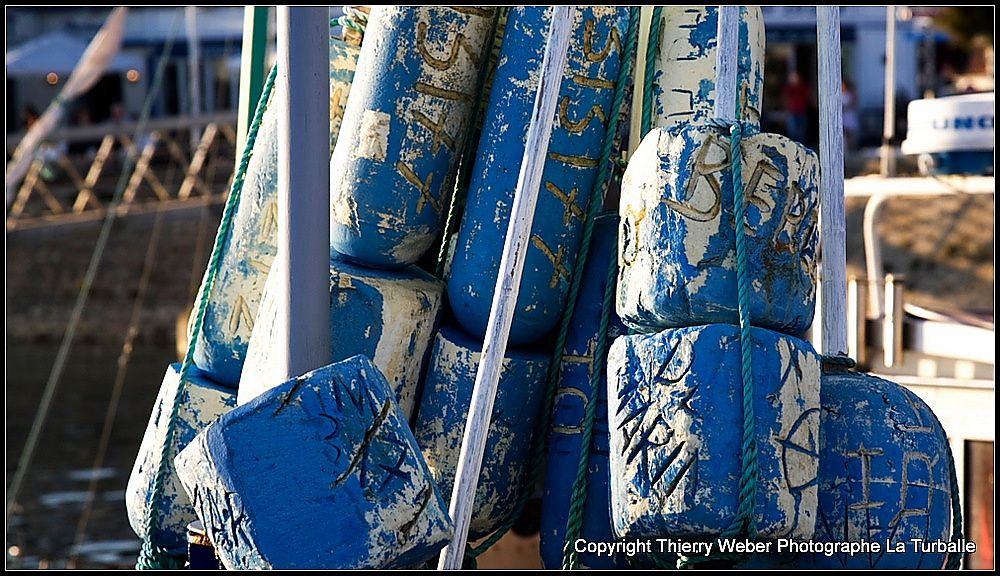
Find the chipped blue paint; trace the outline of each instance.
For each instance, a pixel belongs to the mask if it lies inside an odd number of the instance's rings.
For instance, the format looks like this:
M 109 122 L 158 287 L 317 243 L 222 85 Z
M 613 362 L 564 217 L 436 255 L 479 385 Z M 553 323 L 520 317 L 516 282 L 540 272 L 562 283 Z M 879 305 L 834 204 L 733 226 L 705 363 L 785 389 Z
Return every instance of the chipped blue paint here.
M 303 375 L 270 390 L 227 414 L 199 435 L 176 459 L 179 476 L 227 569 L 392 568 L 412 565 L 431 558 L 451 537 L 452 527 L 445 504 L 385 379 L 367 357 L 357 356 Z
M 950 497 L 952 489 L 949 472 L 949 450 L 947 436 L 931 410 L 920 398 L 900 385 L 864 374 L 824 374 L 821 391 L 821 444 L 819 478 L 819 504 L 815 541 L 877 541 L 886 544 L 905 543 L 905 553 L 892 553 L 825 556 L 821 554 L 799 559 L 800 565 L 824 569 L 943 569 L 946 554 L 916 552 L 910 539 L 917 538 L 927 541 L 948 541 L 951 537 L 952 519 Z
M 230 236 L 223 247 L 223 261 L 207 305 L 204 323 L 196 344 L 194 360 L 196 365 L 210 373 L 218 382 L 235 388 L 238 384 L 267 275 L 276 253 L 277 231 L 277 137 L 278 99 L 273 96 L 266 111 L 252 152 Z M 347 101 L 359 49 L 336 39 L 330 39 L 331 142 L 335 141 L 339 132 L 343 103 Z
M 718 535 L 733 522 L 738 504 L 742 429 L 740 344 L 736 325 L 714 324 L 619 337 L 609 352 L 608 375 L 612 519 L 617 536 L 632 538 L 705 536 Z M 755 513 L 759 536 L 807 539 L 813 535 L 816 511 L 820 413 L 819 390 L 820 368 L 818 356 L 807 341 L 753 327 L 754 404 L 759 473 Z
M 444 283 L 413 265 L 395 270 L 372 269 L 353 264 L 340 257 L 330 260 L 330 352 L 328 362 L 336 362 L 360 354 L 370 358 L 389 382 L 398 404 L 409 422 L 412 415 L 421 377 L 441 308 Z M 240 405 L 245 403 L 280 382 L 284 363 L 275 354 L 280 333 L 276 329 L 281 276 L 273 276 L 268 279 L 257 320 L 260 325 L 252 334 L 238 396 Z M 280 262 L 274 269 L 280 275 Z
M 469 532 L 470 539 L 482 537 L 496 529 L 514 510 L 521 488 L 530 452 L 532 432 L 536 423 L 550 356 L 541 352 L 508 349 L 501 368 L 498 387 Z M 466 421 L 481 353 L 481 345 L 457 328 L 446 326 L 439 330 L 434 343 L 413 432 L 443 495 L 450 500 Z
M 150 538 L 153 544 L 183 554 L 187 545 L 187 525 L 197 518 L 174 470 L 173 458 L 179 451 L 190 443 L 201 430 L 237 404 L 235 390 L 217 384 L 208 379 L 207 375 L 196 368 L 190 370 L 175 422 L 173 442 L 165 462 L 161 461 L 168 421 L 180 379 L 180 364 L 174 363 L 169 366 L 163 380 L 146 429 L 126 489 L 125 503 L 130 524 L 138 536 L 143 537 L 147 518 L 147 502 L 158 469 L 163 466 L 166 477 L 153 532 Z
M 718 6 L 664 6 L 663 11 L 662 35 L 658 50 L 654 56 L 656 69 L 653 85 L 653 126 L 672 128 L 679 125 L 702 124 L 714 117 Z M 748 122 L 748 134 L 758 131 L 762 109 L 765 35 L 763 18 L 760 6 L 740 6 L 739 49 L 737 61 L 737 94 L 740 110 L 739 118 Z
M 475 100 L 479 66 L 487 51 L 494 8 L 377 6 L 372 9 L 358 63 L 358 70 L 344 116 L 342 134 L 331 160 L 331 249 L 368 266 L 393 267 L 414 263 L 424 254 L 439 233 L 448 199 L 446 184 L 457 158 Z
M 588 398 L 592 397 L 591 378 L 594 370 L 600 369 L 593 363 L 605 291 L 615 287 L 606 284 L 608 264 L 616 255 L 612 248 L 617 228 L 617 214 L 599 216 L 595 221 L 591 247 L 562 358 L 559 383 L 555 398 L 549 438 L 549 449 L 543 495 L 540 535 L 540 550 L 544 568 L 554 569 L 562 567 L 563 549 L 572 489 L 582 448 L 580 437 Z M 580 537 L 592 542 L 609 542 L 614 540 L 610 515 L 607 407 L 606 379 L 602 378 L 596 394 L 597 407 L 589 456 L 588 483 Z M 599 569 L 629 568 L 628 559 L 623 553 L 611 557 L 582 553 L 580 559 L 582 566 Z M 624 325 L 613 315 L 608 339 L 624 333 Z
M 563 310 L 597 167 L 621 58 L 621 43 L 627 29 L 628 7 L 590 7 L 576 9 L 567 67 L 561 85 L 557 127 L 553 129 L 525 261 L 520 288 L 509 337 L 511 346 L 529 344 L 545 336 L 556 325 Z M 546 7 L 516 7 L 509 13 L 487 112 L 448 285 L 449 302 L 460 325 L 473 336 L 484 336 L 486 329 L 531 112 L 537 86 L 551 9 Z
M 734 217 L 728 138 L 709 126 L 691 126 L 669 129 L 655 128 L 645 137 L 629 163 L 622 184 L 617 311 L 627 326 L 641 332 L 652 332 L 663 328 L 718 323 L 738 323 Z M 798 336 L 812 324 L 815 304 L 819 166 L 816 153 L 780 135 L 758 133 L 743 139 L 742 149 L 745 198 L 747 202 L 748 268 L 750 275 L 750 319 L 752 324 Z
M 358 354 L 368 356 L 385 376 L 406 419 L 410 421 L 417 398 L 419 380 L 429 353 L 444 291 L 444 283 L 415 266 L 392 271 L 368 269 L 335 258 L 331 263 L 330 298 L 331 302 L 330 325 L 331 361 L 337 361 Z

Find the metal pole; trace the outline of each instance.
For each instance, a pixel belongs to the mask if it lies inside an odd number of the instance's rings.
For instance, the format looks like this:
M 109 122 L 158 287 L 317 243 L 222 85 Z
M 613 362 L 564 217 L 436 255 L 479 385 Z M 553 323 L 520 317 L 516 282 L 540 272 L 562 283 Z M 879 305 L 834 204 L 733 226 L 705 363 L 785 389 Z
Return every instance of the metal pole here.
M 284 349 L 278 352 L 280 362 L 284 359 L 286 378 L 292 378 L 326 364 L 329 354 L 329 162 L 328 154 L 329 82 L 328 38 L 329 32 L 327 7 L 279 7 L 277 13 L 278 71 L 275 95 L 278 106 L 278 243 L 276 259 L 283 266 L 278 273 L 283 275 L 278 307 L 278 340 Z
M 189 101 L 190 107 L 188 111 L 190 115 L 195 116 L 199 115 L 201 110 L 200 55 L 200 43 L 197 26 L 197 6 L 186 6 L 185 11 L 185 17 L 188 40 L 188 75 Z M 201 131 L 199 127 L 192 127 L 190 133 L 190 140 L 192 155 L 198 146 L 201 138 Z
M 829 355 L 848 353 L 846 283 L 846 227 L 844 201 L 844 176 L 841 57 L 839 6 L 817 6 L 817 17 L 820 147 L 821 179 L 820 183 L 822 276 L 821 280 L 822 298 L 822 353 Z
M 449 511 L 455 526 L 453 539 L 441 553 L 438 569 L 461 569 L 478 480 L 496 394 L 500 370 L 506 348 L 523 269 L 524 257 L 552 129 L 558 95 L 566 60 L 575 6 L 554 6 L 552 10 L 552 18 L 538 85 L 515 194 L 487 328 L 461 448 Z
M 236 156 L 237 164 L 245 144 L 246 136 L 255 111 L 255 107 L 262 91 L 266 73 L 266 60 L 268 45 L 268 6 L 246 6 L 244 16 L 242 55 L 241 59 Z
M 891 5 L 887 9 L 885 70 L 885 87 L 883 139 L 881 153 L 880 171 L 883 176 L 895 176 L 895 155 L 890 142 L 894 138 L 895 118 L 895 48 L 896 26 L 896 7 Z

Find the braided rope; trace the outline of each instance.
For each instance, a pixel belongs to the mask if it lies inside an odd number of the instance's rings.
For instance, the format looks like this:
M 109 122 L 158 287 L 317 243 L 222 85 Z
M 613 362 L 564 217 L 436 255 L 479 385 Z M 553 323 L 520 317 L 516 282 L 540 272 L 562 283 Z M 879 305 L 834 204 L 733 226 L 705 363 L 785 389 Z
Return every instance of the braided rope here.
M 588 482 L 587 474 L 596 413 L 598 389 L 605 370 L 605 362 L 608 345 L 608 329 L 614 304 L 615 287 L 618 270 L 617 258 L 613 257 L 609 264 L 601 315 L 593 361 L 589 392 L 582 426 L 580 455 L 571 493 L 564 543 L 562 569 L 575 569 L 579 567 L 579 559 L 573 543 L 581 534 Z M 550 368 L 550 393 L 554 396 L 558 383 L 560 365 L 572 314 L 575 310 L 578 289 L 581 283 L 584 265 L 589 254 L 593 224 L 602 207 L 603 195 L 596 196 L 605 187 L 609 171 L 615 164 L 613 152 L 625 87 L 632 72 L 632 65 L 638 37 L 639 8 L 631 8 L 622 63 L 619 72 L 609 125 L 594 197 L 589 207 L 582 245 L 575 264 L 570 296 L 563 318 L 552 364 Z M 613 238 L 612 253 L 617 251 L 617 238 Z M 552 409 L 550 401 L 545 414 L 550 414 Z
M 620 117 L 620 113 L 631 69 L 631 56 L 634 52 L 637 39 L 638 19 L 638 8 L 630 8 L 628 32 L 614 94 L 604 142 L 595 182 L 592 189 L 579 250 L 573 270 L 565 307 L 562 314 L 546 382 L 546 391 L 539 413 L 540 417 L 532 436 L 532 449 L 527 470 L 515 509 L 506 521 L 486 539 L 476 547 L 466 546 L 466 564 L 475 568 L 475 559 L 491 547 L 507 533 L 520 516 L 528 499 L 528 495 L 537 480 L 546 451 L 547 433 L 560 372 L 559 367 L 572 316 L 575 308 L 584 268 L 589 253 L 594 221 L 603 208 L 603 198 L 613 165 L 613 156 Z
M 581 532 L 588 485 L 588 471 L 594 423 L 598 403 L 597 399 L 603 375 L 606 371 L 606 360 L 609 340 L 608 335 L 610 322 L 615 304 L 615 288 L 618 272 L 618 264 L 617 257 L 612 257 L 608 266 L 604 296 L 602 302 L 602 309 L 590 380 L 590 396 L 588 397 L 581 436 L 581 452 L 572 488 L 563 553 L 563 569 L 571 570 L 579 568 L 579 559 L 574 544 Z M 612 240 L 611 253 L 617 253 L 617 236 Z
M 644 86 L 641 114 L 641 135 L 645 136 L 650 130 L 652 126 L 652 116 L 654 97 L 653 87 L 655 76 L 655 54 L 659 51 L 660 35 L 660 30 L 662 23 L 662 6 L 653 7 L 646 50 L 646 56 L 643 82 Z
M 464 142 L 462 155 L 454 173 L 454 181 L 443 228 L 440 246 L 435 267 L 435 275 L 439 278 L 444 278 L 445 265 L 451 243 L 450 238 L 457 218 L 458 204 L 465 199 L 463 193 L 468 191 L 463 185 L 466 175 L 472 170 L 474 163 L 474 156 L 478 142 L 473 138 L 478 118 L 485 109 L 486 100 L 490 97 L 484 94 L 489 73 L 492 53 L 502 39 L 498 32 L 501 15 L 504 11 L 504 7 L 497 7 L 494 12 L 494 16 L 489 37 L 493 39 L 489 51 L 484 50 L 476 86 L 476 93 L 485 95 L 477 100 L 475 107 L 471 112 L 467 128 L 463 137 Z
M 753 509 L 757 493 L 758 471 L 754 406 L 754 391 L 752 365 L 752 340 L 749 314 L 750 300 L 750 286 L 745 229 L 746 207 L 742 174 L 742 128 L 740 122 L 733 122 L 730 131 L 730 148 L 732 160 L 732 183 L 733 187 L 737 268 L 738 299 L 743 395 L 742 407 L 743 425 L 739 503 L 736 519 L 723 533 L 724 537 L 736 536 L 745 530 L 754 539 L 757 532 Z
M 745 534 L 752 539 L 756 538 L 757 532 L 754 510 L 758 485 L 758 454 L 753 403 L 755 395 L 752 365 L 752 339 L 749 313 L 750 303 L 750 283 L 745 230 L 746 216 L 746 202 L 742 174 L 742 155 L 741 146 L 743 135 L 742 125 L 739 121 L 727 122 L 712 120 L 710 125 L 729 130 L 735 229 L 738 316 L 741 360 L 742 400 L 742 430 L 740 474 L 737 512 L 733 521 L 721 534 L 721 538 L 730 538 Z M 677 564 L 679 568 L 702 562 L 724 559 L 740 560 L 745 555 L 717 553 L 703 557 L 680 556 Z
M 195 317 L 189 328 L 188 345 L 179 376 L 179 382 L 173 399 L 157 470 L 146 508 L 143 544 L 136 565 L 137 569 L 166 569 L 183 567 L 183 560 L 175 557 L 173 551 L 154 545 L 151 539 L 152 528 L 159 520 L 158 504 L 166 482 L 168 460 L 175 434 L 175 424 L 188 375 L 192 366 L 195 349 L 203 324 L 210 295 L 221 264 L 225 247 L 228 243 L 230 230 L 235 216 L 252 151 L 273 87 L 278 67 L 273 66 L 267 78 L 250 127 L 242 156 L 234 178 L 215 240 L 213 249 L 197 299 L 198 305 Z

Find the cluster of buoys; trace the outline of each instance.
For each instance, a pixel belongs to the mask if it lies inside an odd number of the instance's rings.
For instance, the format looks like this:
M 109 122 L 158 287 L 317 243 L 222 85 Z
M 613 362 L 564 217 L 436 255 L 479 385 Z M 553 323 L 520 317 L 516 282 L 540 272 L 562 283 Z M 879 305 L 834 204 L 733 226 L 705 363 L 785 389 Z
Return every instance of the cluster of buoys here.
M 276 254 L 277 234 L 277 133 L 278 109 L 267 103 L 253 147 L 229 236 L 223 239 L 222 261 L 210 294 L 200 294 L 206 305 L 203 324 L 194 341 L 193 367 L 187 376 L 180 401 L 175 403 L 182 365 L 172 364 L 165 375 L 126 490 L 126 506 L 130 523 L 140 537 L 146 537 L 154 546 L 182 554 L 186 544 L 187 525 L 198 519 L 174 471 L 173 457 L 200 431 L 236 405 L 240 378 L 268 274 Z M 330 81 L 331 105 L 330 125 L 331 143 L 335 142 L 339 133 L 344 102 L 351 88 L 359 50 L 359 46 L 330 37 Z M 161 467 L 165 478 L 157 509 L 150 509 L 148 502 Z M 175 429 L 170 447 L 165 445 L 169 425 Z
M 621 46 L 628 22 L 627 7 L 583 7 L 575 9 L 567 63 L 560 84 L 559 104 L 543 174 L 507 348 L 502 366 L 470 528 L 470 538 L 483 537 L 496 529 L 513 514 L 524 487 L 533 434 L 544 395 L 552 345 L 546 343 L 562 313 L 606 130 L 614 88 L 623 56 Z M 510 8 L 471 177 L 466 206 L 454 249 L 446 286 L 451 319 L 436 335 L 414 431 L 430 467 L 445 494 L 450 496 L 490 311 L 540 73 L 552 8 L 539 6 Z
M 330 364 L 286 382 L 273 376 L 277 290 L 283 263 L 275 260 L 277 229 L 277 107 L 264 112 L 228 235 L 216 241 L 222 262 L 199 296 L 205 308 L 189 364 L 169 366 L 129 481 L 126 504 L 135 531 L 155 548 L 183 554 L 189 524 L 199 518 L 224 568 L 386 568 L 423 566 L 453 535 L 448 509 L 541 70 L 552 8 L 526 6 L 507 10 L 461 222 L 452 242 L 444 280 L 417 266 L 445 230 L 456 172 L 476 111 L 499 19 L 498 8 L 376 6 L 348 41 L 330 39 Z M 765 31 L 759 7 L 740 8 L 737 102 L 743 137 L 738 150 L 713 121 L 718 7 L 663 7 L 658 47 L 652 54 L 653 122 L 623 174 L 619 212 L 592 221 L 591 246 L 562 348 L 550 423 L 541 526 L 542 561 L 549 569 L 563 564 L 573 489 L 581 456 L 590 453 L 580 537 L 591 542 L 661 538 L 701 541 L 729 533 L 749 503 L 753 538 L 827 541 L 945 539 L 951 535 L 952 466 L 946 438 L 930 409 L 908 390 L 876 378 L 844 371 L 824 373 L 822 358 L 803 337 L 815 315 L 820 164 L 815 153 L 783 136 L 759 132 Z M 525 492 L 532 445 L 546 395 L 554 332 L 564 313 L 605 141 L 630 21 L 629 7 L 575 7 L 570 45 L 509 338 L 502 365 L 469 532 L 472 541 L 488 535 L 510 520 Z M 946 554 L 890 554 L 877 558 L 803 553 L 743 559 L 747 566 L 941 568 Z M 583 552 L 578 560 L 591 568 L 624 568 L 636 563 L 624 555 Z M 745 430 L 753 429 L 754 489 L 748 503 Z M 604 338 L 614 339 L 603 378 L 594 353 Z M 737 154 L 742 162 L 741 196 L 734 189 L 732 163 Z M 601 326 L 609 291 L 617 297 L 609 326 Z M 747 216 L 738 222 L 734 205 L 742 196 Z M 745 256 L 737 258 L 736 235 L 746 238 Z M 749 339 L 739 326 L 742 312 L 750 317 Z M 619 272 L 616 284 L 606 278 L 616 257 Z M 591 425 L 594 439 L 585 447 L 581 432 Z M 592 423 L 585 416 L 590 401 L 598 407 Z M 736 277 L 747 279 L 741 298 Z

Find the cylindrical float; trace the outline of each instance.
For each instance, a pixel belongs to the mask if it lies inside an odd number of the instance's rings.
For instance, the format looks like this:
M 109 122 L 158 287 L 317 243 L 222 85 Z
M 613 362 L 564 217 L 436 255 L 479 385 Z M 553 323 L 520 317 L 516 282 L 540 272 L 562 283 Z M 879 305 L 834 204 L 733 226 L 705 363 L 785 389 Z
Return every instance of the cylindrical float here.
M 339 257 L 330 261 L 330 362 L 337 362 L 361 353 L 370 358 L 386 378 L 404 415 L 410 420 L 417 397 L 419 382 L 439 315 L 444 287 L 444 283 L 414 265 L 396 270 L 371 269 L 355 265 Z M 269 325 L 262 325 L 261 330 L 254 332 L 239 392 L 239 403 L 243 404 L 277 383 L 265 378 L 248 377 L 249 372 L 260 373 L 260 366 L 268 362 L 273 339 Z M 275 309 L 270 303 L 275 297 L 270 281 L 261 308 L 261 321 L 268 322 L 263 316 Z
M 654 129 L 643 139 L 624 174 L 620 208 L 618 313 L 627 326 L 643 333 L 665 328 L 720 323 L 739 323 L 738 311 L 733 190 L 729 138 L 710 126 L 690 126 L 670 130 Z M 746 203 L 747 267 L 750 280 L 749 316 L 752 324 L 800 337 L 812 323 L 815 307 L 819 162 L 815 153 L 786 137 L 759 132 L 744 138 L 741 145 L 744 198 Z
M 198 519 L 187 495 L 183 490 L 174 468 L 174 456 L 192 441 L 196 434 L 236 405 L 236 391 L 219 385 L 208 379 L 206 374 L 194 367 L 189 371 L 174 423 L 174 437 L 163 459 L 167 428 L 174 407 L 173 403 L 180 381 L 181 364 L 175 363 L 168 367 L 160 389 L 126 488 L 125 503 L 130 524 L 140 538 L 145 537 L 150 513 L 154 514 L 155 524 L 148 538 L 154 545 L 175 551 L 178 556 L 186 556 L 187 538 L 187 526 Z M 162 465 L 165 481 L 157 510 L 149 511 L 147 502 L 157 473 Z
M 609 352 L 608 375 L 611 481 L 611 509 L 616 535 L 626 538 L 719 536 L 736 518 L 741 470 L 743 423 L 740 330 L 734 325 L 714 324 L 619 337 Z M 758 475 L 754 513 L 760 538 L 811 539 L 816 521 L 820 407 L 819 395 L 820 359 L 807 341 L 754 327 L 751 332 Z
M 814 540 L 824 542 L 879 542 L 883 547 L 903 545 L 905 551 L 849 555 L 844 554 L 799 556 L 799 564 L 820 569 L 942 569 L 947 558 L 945 553 L 923 552 L 914 548 L 913 538 L 928 542 L 947 542 L 952 536 L 951 480 L 950 476 L 951 456 L 947 436 L 930 408 L 915 394 L 895 383 L 859 373 L 823 374 L 821 394 L 821 420 L 818 518 Z
M 550 356 L 542 352 L 513 350 L 508 348 L 501 368 L 498 387 L 469 532 L 470 539 L 482 537 L 496 529 L 513 511 L 517 502 L 531 449 L 531 440 L 542 396 Z M 436 336 L 414 427 L 415 436 L 435 480 L 445 498 L 450 500 L 469 407 L 481 354 L 481 344 L 456 328 L 447 326 L 440 329 Z
M 381 569 L 406 567 L 429 559 L 450 540 L 453 528 L 447 509 L 385 379 L 367 357 L 356 356 L 291 379 L 225 415 L 195 438 L 176 458 L 177 472 L 226 569 Z
M 714 117 L 715 86 L 717 57 L 718 6 L 663 6 L 661 32 L 658 49 L 654 54 L 655 77 L 653 82 L 654 96 L 653 126 L 669 129 L 694 124 L 701 124 Z M 738 118 L 749 123 L 752 128 L 759 126 L 762 106 L 764 67 L 765 31 L 762 13 L 759 6 L 740 6 L 739 53 L 737 65 L 737 96 L 740 113 Z
M 339 139 L 331 160 L 331 249 L 357 261 L 371 266 L 392 267 L 414 263 L 430 247 L 440 230 L 448 200 L 448 191 L 443 188 L 458 156 L 474 105 L 480 66 L 488 51 L 494 8 L 417 6 L 375 6 L 371 12 L 341 130 L 343 137 Z
M 557 115 L 558 125 L 553 129 L 534 218 L 509 339 L 511 346 L 528 344 L 545 336 L 558 322 L 563 309 L 605 135 L 628 22 L 628 7 L 592 7 L 576 9 L 567 67 L 563 76 Z M 508 14 L 507 24 L 454 257 L 454 263 L 448 283 L 449 302 L 457 320 L 468 333 L 480 337 L 485 334 L 529 123 L 544 49 L 551 7 L 513 7 Z
M 330 151 L 331 155 L 338 138 L 359 55 L 360 49 L 358 45 L 336 38 L 331 38 L 329 48 L 330 70 Z
M 237 387 L 267 276 L 276 253 L 277 231 L 277 118 L 276 99 L 273 94 L 263 118 L 252 153 L 230 234 L 223 249 L 223 260 L 207 305 L 205 320 L 196 345 L 194 360 L 197 366 L 211 374 L 212 378 L 227 386 Z M 331 146 L 337 137 L 344 104 L 350 91 L 357 58 L 358 48 L 331 37 L 330 44 Z
M 544 568 L 561 568 L 571 494 L 583 445 L 581 436 L 588 399 L 593 397 L 597 403 L 587 474 L 588 482 L 580 537 L 590 542 L 610 542 L 614 540 L 610 512 L 607 402 L 606 379 L 602 378 L 595 395 L 590 383 L 593 373 L 601 367 L 594 365 L 594 360 L 605 292 L 615 288 L 607 284 L 608 265 L 616 255 L 612 248 L 617 228 L 617 214 L 599 216 L 594 225 L 592 242 L 561 362 L 559 384 L 555 397 L 549 439 L 549 450 L 543 496 L 540 535 L 540 551 Z M 609 556 L 580 553 L 580 566 L 598 569 L 629 568 L 625 554 Z M 618 335 L 626 331 L 612 311 L 612 321 L 609 327 L 608 344 Z

